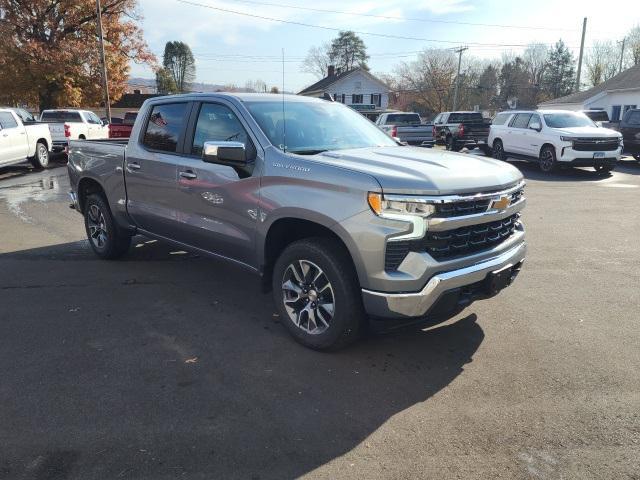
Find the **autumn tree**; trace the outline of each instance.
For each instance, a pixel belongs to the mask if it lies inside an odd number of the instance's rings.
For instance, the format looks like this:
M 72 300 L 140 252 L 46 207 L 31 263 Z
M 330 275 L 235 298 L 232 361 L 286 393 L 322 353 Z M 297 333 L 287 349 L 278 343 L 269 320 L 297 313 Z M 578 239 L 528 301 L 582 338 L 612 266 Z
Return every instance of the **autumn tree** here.
M 196 71 L 195 66 L 195 60 L 192 52 L 190 48 L 186 43 L 178 41 L 171 41 L 166 43 L 163 58 L 164 69 L 170 74 L 176 86 L 177 92 L 182 93 L 189 91 L 190 84 L 195 80 Z
M 97 14 L 95 0 L 32 0 L 25 2 L 14 0 L 0 0 L 0 100 L 4 103 L 26 103 L 39 105 L 40 109 L 64 106 L 98 106 L 104 97 L 97 31 Z M 110 97 L 115 101 L 124 93 L 128 78 L 130 61 L 153 64 L 155 60 L 142 37 L 142 32 L 138 24 L 140 17 L 136 12 L 137 0 L 104 0 L 102 4 L 102 19 Z

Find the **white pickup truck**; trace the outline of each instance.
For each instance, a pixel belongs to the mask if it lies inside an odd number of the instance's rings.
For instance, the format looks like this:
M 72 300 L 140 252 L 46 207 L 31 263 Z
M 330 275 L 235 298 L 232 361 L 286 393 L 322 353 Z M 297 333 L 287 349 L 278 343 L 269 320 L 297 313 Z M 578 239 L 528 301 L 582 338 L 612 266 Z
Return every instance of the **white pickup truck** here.
M 105 139 L 109 138 L 109 132 L 108 125 L 104 123 L 95 113 L 87 110 L 57 109 L 53 110 L 43 110 L 40 120 L 49 124 L 49 128 L 53 142 L 53 147 L 54 151 L 63 151 L 67 146 L 69 140 L 101 139 Z
M 22 162 L 27 159 L 37 168 L 46 168 L 49 164 L 50 152 L 52 148 L 52 139 L 47 125 L 37 123 L 34 117 L 28 112 L 22 109 L 14 108 L 0 108 L 0 166 L 6 166 Z

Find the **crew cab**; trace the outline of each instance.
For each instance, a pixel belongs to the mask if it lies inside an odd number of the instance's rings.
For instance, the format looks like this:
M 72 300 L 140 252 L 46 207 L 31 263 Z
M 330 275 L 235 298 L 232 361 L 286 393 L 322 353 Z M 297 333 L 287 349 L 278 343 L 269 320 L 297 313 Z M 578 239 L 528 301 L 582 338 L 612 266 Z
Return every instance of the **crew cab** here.
M 597 172 L 610 172 L 619 160 L 623 149 L 623 141 L 620 133 L 610 129 L 597 127 L 593 121 L 581 112 L 558 110 L 505 111 L 496 115 L 491 126 L 489 138 L 494 158 L 504 160 L 509 157 L 522 159 L 538 163 L 543 172 L 552 172 L 559 166 L 593 167 Z
M 441 145 L 445 145 L 447 150 L 454 151 L 458 151 L 464 148 L 472 149 L 477 147 L 481 149 L 485 154 L 489 152 L 487 141 L 489 130 L 489 122 L 485 120 L 480 112 L 468 111 L 457 111 L 455 112 L 444 112 L 437 115 L 433 122 L 433 136 L 436 144 Z
M 67 146 L 69 140 L 100 139 L 107 139 L 109 134 L 108 126 L 93 112 L 86 110 L 60 109 L 44 110 L 41 114 L 40 121 L 48 124 L 53 142 L 53 151 L 63 151 Z
M 618 127 L 620 132 L 623 137 L 624 147 L 624 151 L 633 155 L 634 159 L 640 162 L 640 109 L 631 109 L 626 111 Z
M 281 321 L 297 341 L 314 349 L 333 349 L 354 341 L 367 325 L 383 329 L 410 322 L 450 318 L 475 300 L 491 297 L 510 284 L 520 270 L 526 253 L 525 234 L 519 213 L 525 204 L 523 176 L 515 167 L 492 159 L 408 146 L 395 141 L 354 110 L 339 103 L 293 95 L 219 93 L 166 96 L 145 100 L 128 141 L 70 141 L 68 172 L 70 178 L 72 207 L 82 214 L 90 246 L 98 256 L 109 260 L 127 253 L 133 235 L 140 234 L 174 244 L 180 248 L 229 261 L 261 276 L 264 289 L 271 290 Z
M 433 145 L 432 125 L 423 123 L 419 114 L 411 112 L 395 112 L 391 113 L 382 113 L 375 122 L 382 131 L 397 139 L 410 145 L 429 146 Z
M 109 138 L 129 138 L 137 115 L 137 111 L 133 111 L 129 112 L 126 112 L 122 122 L 118 123 L 109 123 L 108 128 Z
M 37 123 L 32 115 L 25 110 L 17 108 L 0 108 L 0 166 L 6 166 L 23 162 L 28 159 L 35 168 L 47 168 L 49 164 L 52 141 L 47 125 Z

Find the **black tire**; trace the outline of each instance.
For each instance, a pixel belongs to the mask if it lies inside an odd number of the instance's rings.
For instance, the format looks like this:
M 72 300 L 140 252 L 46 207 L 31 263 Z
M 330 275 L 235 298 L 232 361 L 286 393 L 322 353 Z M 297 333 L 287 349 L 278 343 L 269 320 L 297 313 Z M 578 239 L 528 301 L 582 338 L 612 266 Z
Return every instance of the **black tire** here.
M 34 156 L 29 158 L 30 163 L 32 164 L 34 168 L 40 169 L 44 169 L 48 168 L 50 161 L 50 155 L 47 147 L 45 143 L 41 142 L 37 142 Z
M 461 147 L 458 146 L 455 141 L 453 137 L 454 136 L 448 136 L 446 140 L 446 150 L 456 152 L 460 151 Z
M 493 143 L 492 152 L 493 158 L 498 160 L 505 161 L 506 159 L 505 151 L 504 150 L 502 141 L 500 139 L 496 139 Z
M 350 258 L 343 246 L 334 240 L 326 238 L 310 238 L 294 242 L 286 247 L 275 263 L 272 280 L 275 303 L 283 323 L 297 341 L 307 347 L 318 350 L 333 350 L 345 347 L 359 338 L 366 322 L 360 287 Z
M 131 234 L 117 226 L 114 220 L 107 202 L 102 195 L 94 193 L 89 195 L 85 201 L 84 209 L 85 227 L 89 243 L 96 255 L 104 259 L 115 259 L 120 257 L 126 253 L 130 246 L 131 242 Z
M 79 135 L 78 139 L 81 140 L 86 140 L 86 139 L 85 135 L 81 134 L 82 135 Z
M 614 168 L 614 165 L 610 165 L 600 164 L 594 166 L 594 170 L 598 173 L 603 174 L 607 174 L 611 172 Z
M 540 153 L 539 162 L 539 166 L 541 171 L 545 173 L 553 173 L 557 169 L 557 165 L 555 149 L 552 147 L 547 145 L 542 148 Z

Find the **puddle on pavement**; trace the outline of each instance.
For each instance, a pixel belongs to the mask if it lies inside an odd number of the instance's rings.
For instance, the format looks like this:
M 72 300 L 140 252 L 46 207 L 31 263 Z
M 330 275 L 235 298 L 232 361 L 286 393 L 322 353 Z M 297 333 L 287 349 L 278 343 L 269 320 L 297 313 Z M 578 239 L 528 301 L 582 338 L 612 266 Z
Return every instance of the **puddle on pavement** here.
M 24 204 L 31 202 L 40 202 L 65 201 L 67 196 L 68 182 L 65 171 L 53 173 L 44 172 L 38 173 L 36 177 L 29 175 L 16 177 L 0 180 L 0 201 L 6 202 L 9 211 L 17 217 L 26 222 L 31 223 L 34 221 L 24 211 Z

